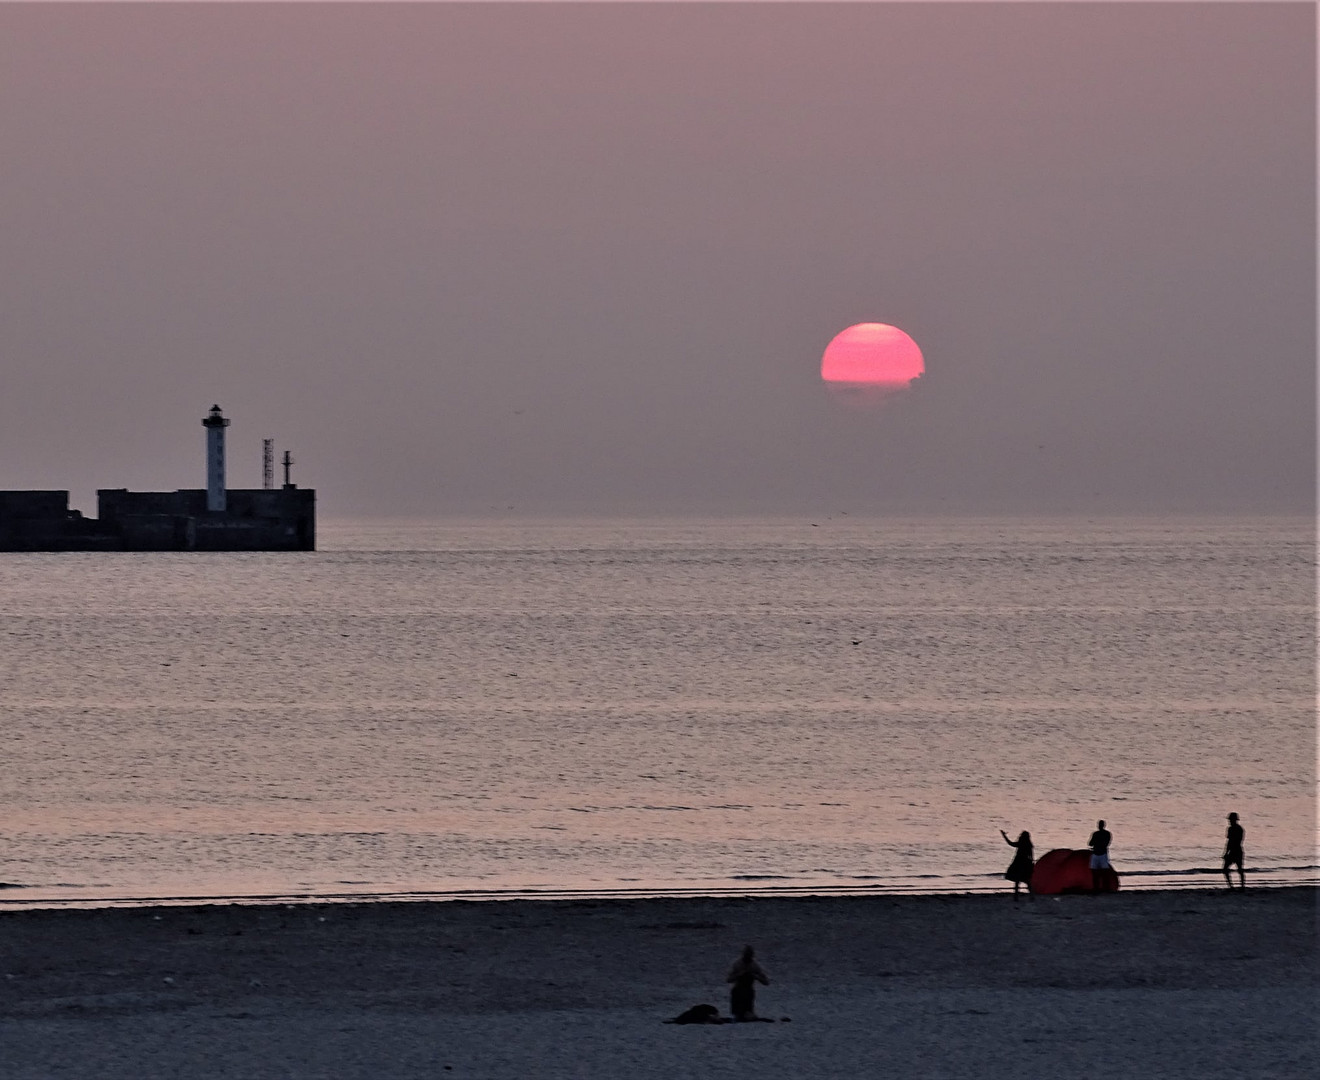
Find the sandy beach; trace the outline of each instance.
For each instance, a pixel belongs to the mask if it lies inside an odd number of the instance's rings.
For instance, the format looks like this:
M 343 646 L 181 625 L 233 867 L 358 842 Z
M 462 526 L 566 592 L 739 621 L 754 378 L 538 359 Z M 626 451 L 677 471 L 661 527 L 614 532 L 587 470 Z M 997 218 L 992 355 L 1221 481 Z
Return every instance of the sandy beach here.
M 0 914 L 0 1053 L 7 1077 L 640 1077 L 1028 1076 L 1109 1074 L 1169 1077 L 1311 1076 L 1317 1049 L 1317 890 L 1157 891 L 1015 902 L 1007 896 L 526 901 L 15 911 Z M 758 1013 L 777 1022 L 700 1027 L 667 1026 L 660 1022 L 701 1001 L 729 1010 L 723 975 L 745 941 L 754 944 L 772 982 L 758 993 Z

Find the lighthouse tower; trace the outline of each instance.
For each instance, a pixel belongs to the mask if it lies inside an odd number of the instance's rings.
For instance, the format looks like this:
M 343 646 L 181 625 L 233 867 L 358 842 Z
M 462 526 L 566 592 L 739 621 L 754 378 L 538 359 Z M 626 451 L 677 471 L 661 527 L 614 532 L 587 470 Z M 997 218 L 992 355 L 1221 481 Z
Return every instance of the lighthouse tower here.
M 208 416 L 201 422 L 207 431 L 207 510 L 213 512 L 222 512 L 226 510 L 225 459 L 225 429 L 231 421 L 223 417 L 219 405 L 213 405 Z

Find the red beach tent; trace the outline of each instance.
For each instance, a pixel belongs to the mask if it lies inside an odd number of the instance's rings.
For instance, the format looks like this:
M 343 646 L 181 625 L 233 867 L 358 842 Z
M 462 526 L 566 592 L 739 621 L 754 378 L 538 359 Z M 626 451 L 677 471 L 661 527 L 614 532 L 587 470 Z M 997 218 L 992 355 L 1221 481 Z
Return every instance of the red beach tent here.
M 1054 849 L 1043 855 L 1035 864 L 1030 885 L 1031 891 L 1036 894 L 1051 895 L 1067 893 L 1090 893 L 1095 892 L 1090 864 L 1091 851 L 1087 850 Z M 1100 871 L 1100 892 L 1114 892 L 1119 890 L 1119 876 L 1112 868 Z

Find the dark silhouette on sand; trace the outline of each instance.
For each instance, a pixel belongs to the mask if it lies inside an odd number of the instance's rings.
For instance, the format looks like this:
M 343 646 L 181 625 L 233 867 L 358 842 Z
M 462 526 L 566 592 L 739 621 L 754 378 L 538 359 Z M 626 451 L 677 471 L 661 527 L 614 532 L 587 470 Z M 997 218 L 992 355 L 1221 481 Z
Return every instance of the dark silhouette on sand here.
M 1104 819 L 1098 821 L 1096 830 L 1091 836 L 1088 843 L 1091 852 L 1090 865 L 1092 877 L 1093 892 L 1097 893 L 1104 892 L 1103 875 L 1100 871 L 1112 869 L 1108 856 L 1109 847 L 1112 840 L 1112 835 L 1105 827 Z
M 1226 834 L 1226 845 L 1223 857 L 1223 872 L 1229 888 L 1233 889 L 1230 868 L 1235 863 L 1238 870 L 1241 889 L 1245 890 L 1244 853 L 1243 849 L 1244 831 L 1238 820 L 1238 814 L 1234 812 L 1228 815 L 1229 825 Z
M 1018 898 L 1021 885 L 1027 885 L 1029 899 L 1031 896 L 1030 885 L 1034 867 L 1033 847 L 1029 831 L 1023 830 L 1016 841 L 1010 839 L 1001 828 L 1001 835 L 1007 844 L 1017 849 L 1016 854 L 1003 876 L 1014 883 L 1014 899 Z
M 695 1024 L 722 1024 L 730 1021 L 720 1015 L 717 1007 L 710 1004 L 699 1004 L 691 1007 L 672 1019 L 663 1021 L 666 1024 L 686 1025 Z
M 753 946 L 747 945 L 729 971 L 725 981 L 731 984 L 730 1010 L 735 1021 L 752 1021 L 760 1019 L 755 1012 L 755 985 L 758 981 L 763 985 L 769 985 L 768 976 L 755 959 Z

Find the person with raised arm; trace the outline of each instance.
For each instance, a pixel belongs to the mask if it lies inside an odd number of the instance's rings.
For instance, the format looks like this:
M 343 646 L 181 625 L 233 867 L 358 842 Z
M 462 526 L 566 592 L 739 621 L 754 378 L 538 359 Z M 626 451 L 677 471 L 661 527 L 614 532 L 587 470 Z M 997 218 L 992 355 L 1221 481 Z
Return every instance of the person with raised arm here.
M 1016 853 L 1010 865 L 1003 876 L 1014 883 L 1014 899 L 1018 899 L 1021 885 L 1027 885 L 1029 898 L 1033 898 L 1030 889 L 1030 884 L 1034 868 L 1033 847 L 1030 833 L 1025 830 L 1021 831 L 1016 841 L 1010 839 L 1002 828 L 1001 835 L 1005 842 L 1016 849 Z

